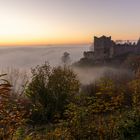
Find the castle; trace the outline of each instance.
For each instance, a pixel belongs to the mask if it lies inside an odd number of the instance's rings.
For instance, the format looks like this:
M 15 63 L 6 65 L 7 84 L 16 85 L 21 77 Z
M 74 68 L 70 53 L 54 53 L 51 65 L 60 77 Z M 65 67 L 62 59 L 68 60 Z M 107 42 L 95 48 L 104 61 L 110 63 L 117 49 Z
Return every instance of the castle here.
M 94 51 L 92 51 L 84 52 L 84 58 L 85 58 L 98 61 L 98 60 L 100 61 L 115 58 L 113 57 L 119 56 L 130 53 L 132 54 L 132 53 L 136 54 L 140 54 L 140 39 L 136 42 L 138 43 L 132 43 L 128 41 L 129 42 L 123 43 L 118 43 L 112 40 L 110 35 L 110 37 L 103 36 L 99 37 L 99 38 L 95 36 L 94 38 L 94 42 L 91 47 L 94 48 Z

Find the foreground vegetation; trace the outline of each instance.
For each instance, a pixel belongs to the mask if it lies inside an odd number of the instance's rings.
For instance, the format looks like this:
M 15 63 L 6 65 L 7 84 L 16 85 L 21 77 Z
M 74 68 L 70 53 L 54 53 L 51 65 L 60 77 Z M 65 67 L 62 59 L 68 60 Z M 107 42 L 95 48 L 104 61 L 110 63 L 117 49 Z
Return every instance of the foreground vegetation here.
M 81 85 L 76 75 L 71 68 L 65 66 L 61 67 L 51 68 L 47 62 L 43 66 L 38 66 L 32 70 L 32 76 L 30 80 L 24 84 L 24 88 L 22 88 L 21 94 L 15 94 L 11 84 L 7 81 L 3 79 L 5 75 L 1 75 L 0 92 L 0 139 L 7 140 L 7 139 L 18 140 L 85 140 L 140 140 L 140 78 L 139 67 L 138 63 L 134 63 L 133 68 L 136 68 L 129 74 L 108 72 L 102 77 L 98 80 L 88 85 Z

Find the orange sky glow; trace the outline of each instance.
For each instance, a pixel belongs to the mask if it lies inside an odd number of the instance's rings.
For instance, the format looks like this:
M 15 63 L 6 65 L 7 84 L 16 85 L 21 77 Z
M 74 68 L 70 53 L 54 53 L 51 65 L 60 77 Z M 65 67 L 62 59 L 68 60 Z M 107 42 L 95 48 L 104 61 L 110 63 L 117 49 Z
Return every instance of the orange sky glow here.
M 113 40 L 120 40 L 118 39 L 127 40 L 137 40 L 140 36 L 140 31 L 138 30 L 140 27 L 140 20 L 137 16 L 137 13 L 140 13 L 140 0 L 126 0 L 119 0 L 115 1 L 109 0 L 105 1 L 99 0 L 53 0 L 23 0 L 5 0 L 0 2 L 0 20 L 1 18 L 0 27 L 0 46 L 15 45 L 36 45 L 59 44 L 79 44 L 92 43 L 94 35 L 98 36 L 105 35 L 110 36 L 111 34 Z

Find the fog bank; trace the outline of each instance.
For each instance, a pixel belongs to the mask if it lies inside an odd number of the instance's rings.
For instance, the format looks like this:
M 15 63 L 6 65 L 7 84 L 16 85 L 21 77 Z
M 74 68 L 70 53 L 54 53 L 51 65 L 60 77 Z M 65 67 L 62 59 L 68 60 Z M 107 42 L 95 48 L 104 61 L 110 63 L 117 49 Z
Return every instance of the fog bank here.
M 86 51 L 89 49 L 88 45 L 74 45 L 70 46 L 66 45 L 68 46 L 58 46 L 36 47 L 19 47 L 11 48 L 6 47 L 0 48 L 0 68 L 13 67 L 25 69 L 31 69 L 29 68 L 34 67 L 37 65 L 42 64 L 46 61 L 48 61 L 49 62 L 51 66 L 56 66 L 61 65 L 61 58 L 64 52 L 68 52 L 70 53 L 71 63 L 72 63 L 79 60 L 82 56 L 84 51 Z
M 19 72 L 20 69 L 20 73 L 24 73 L 26 71 L 30 76 L 30 69 L 38 65 L 44 64 L 45 61 L 47 61 L 51 64 L 50 65 L 54 67 L 55 66 L 62 65 L 62 61 L 61 58 L 64 52 L 68 52 L 70 55 L 71 63 L 72 63 L 79 60 L 83 55 L 83 52 L 89 50 L 89 46 L 83 45 L 76 46 L 60 46 L 40 47 L 26 47 L 4 48 L 0 48 L 0 69 L 1 73 L 9 73 L 10 76 L 12 72 L 14 76 L 15 75 L 18 75 L 16 71 L 12 69 L 18 69 Z M 79 79 L 82 84 L 88 84 L 99 78 L 103 76 L 106 71 L 111 71 L 117 73 L 121 72 L 120 71 L 125 73 L 128 71 L 113 68 L 105 67 L 84 68 L 75 68 L 74 66 L 73 70 L 74 68 L 75 73 L 77 73 Z
M 124 75 L 122 76 L 126 75 L 131 77 L 132 75 L 131 71 L 124 69 L 115 68 L 111 67 L 107 67 L 104 66 L 102 67 L 85 68 L 81 68 L 81 67 L 79 68 L 75 67 L 73 68 L 79 79 L 82 84 L 89 84 L 105 76 L 116 76 L 116 78 L 117 80 L 117 77 L 120 77 L 120 75 Z

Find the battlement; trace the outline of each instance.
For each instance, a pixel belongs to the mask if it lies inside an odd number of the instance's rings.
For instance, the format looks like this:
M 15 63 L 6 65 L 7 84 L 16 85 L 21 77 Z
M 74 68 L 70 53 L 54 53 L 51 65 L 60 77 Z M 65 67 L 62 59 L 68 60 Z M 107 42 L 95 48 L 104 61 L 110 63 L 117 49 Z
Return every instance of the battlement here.
M 92 45 L 93 48 L 94 46 L 94 50 L 93 54 L 90 50 L 90 52 L 84 52 L 84 57 L 95 60 L 103 60 L 115 57 L 116 56 L 122 55 L 128 53 L 139 53 L 140 55 L 140 39 L 136 42 L 138 43 L 134 43 L 128 42 L 130 41 L 120 44 L 121 43 L 117 43 L 111 39 L 111 36 L 107 37 L 103 35 L 104 36 L 98 37 L 94 36 L 94 41 Z

